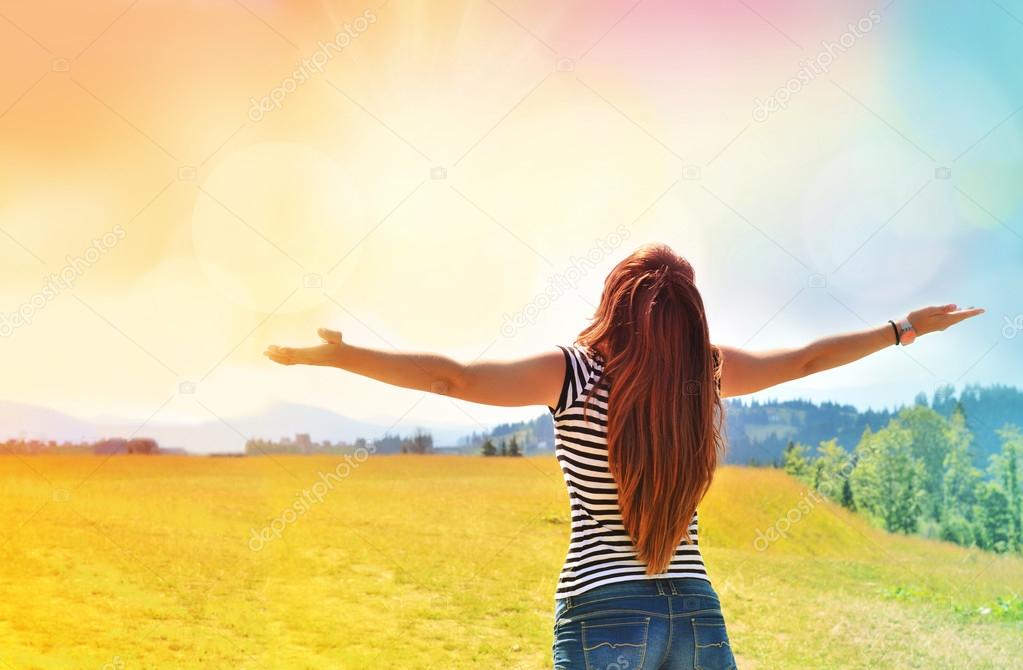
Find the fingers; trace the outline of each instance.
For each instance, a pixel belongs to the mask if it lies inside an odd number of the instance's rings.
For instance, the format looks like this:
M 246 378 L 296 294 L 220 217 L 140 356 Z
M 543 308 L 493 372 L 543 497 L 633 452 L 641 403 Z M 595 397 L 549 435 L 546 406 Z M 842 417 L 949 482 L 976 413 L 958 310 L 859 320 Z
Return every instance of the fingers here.
M 333 347 L 324 345 L 302 348 L 282 347 L 270 344 L 262 354 L 276 363 L 287 365 L 303 364 L 322 365 L 329 365 L 338 351 Z M 340 345 L 342 341 L 342 334 L 338 331 L 321 328 L 317 332 L 321 339 L 329 345 Z
M 275 345 L 271 345 L 264 351 L 264 355 L 277 363 L 285 365 L 292 365 L 296 362 L 293 348 L 281 347 Z
M 972 307 L 948 313 L 948 316 L 952 318 L 954 323 L 958 323 L 966 319 L 985 313 L 985 309 L 983 308 Z
M 320 337 L 326 342 L 332 344 L 341 344 L 342 336 L 339 331 L 331 330 L 324 328 L 320 328 L 317 332 Z
M 942 312 L 936 315 L 935 322 L 937 330 L 944 330 L 969 318 L 976 316 L 985 312 L 984 308 L 972 307 L 960 309 L 955 305 L 951 305 L 952 309 L 942 308 Z

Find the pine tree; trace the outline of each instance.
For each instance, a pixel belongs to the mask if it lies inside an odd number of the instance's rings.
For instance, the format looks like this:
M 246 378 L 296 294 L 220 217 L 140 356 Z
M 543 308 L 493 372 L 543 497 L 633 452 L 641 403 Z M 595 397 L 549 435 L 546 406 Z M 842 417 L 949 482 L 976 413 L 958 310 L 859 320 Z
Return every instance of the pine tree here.
M 978 502 L 976 508 L 976 526 L 977 542 L 980 547 L 1000 553 L 1009 551 L 1012 541 L 1012 516 L 1008 498 L 998 485 L 993 482 L 988 482 L 981 487 L 978 494 Z
M 1010 522 L 1009 550 L 1018 552 L 1023 546 L 1023 491 L 1021 491 L 1021 452 L 1023 452 L 1023 436 L 1017 426 L 1007 425 L 997 432 L 1002 440 L 1002 449 L 1000 454 L 992 458 L 991 473 L 1001 484 L 1001 489 L 1005 496 Z
M 481 447 L 481 454 L 486 457 L 491 457 L 496 455 L 497 451 L 491 439 L 487 438 L 483 443 Z
M 977 505 L 977 498 L 982 479 L 980 471 L 973 466 L 972 445 L 973 436 L 966 426 L 965 414 L 961 404 L 957 403 L 949 420 L 947 434 L 950 447 L 943 464 L 943 502 L 939 527 L 939 538 L 965 546 L 980 545 L 986 535 L 978 530 L 979 524 L 974 522 Z
M 911 455 L 924 466 L 924 479 L 920 482 L 924 500 L 922 501 L 924 514 L 930 519 L 936 521 L 940 520 L 944 506 L 943 496 L 944 462 L 952 447 L 949 438 L 949 425 L 945 418 L 923 403 L 903 409 L 893 422 L 907 429 L 912 439 L 910 449 Z
M 811 464 L 808 458 L 808 448 L 804 445 L 789 441 L 785 450 L 783 458 L 783 465 L 785 472 L 794 476 L 803 481 L 809 482 L 812 476 L 811 468 Z
M 916 532 L 924 498 L 923 483 L 926 474 L 922 462 L 911 454 L 912 434 L 893 419 L 888 426 L 872 434 L 866 432 L 856 449 L 857 461 L 851 476 L 851 487 L 858 507 L 880 521 L 885 529 L 892 532 L 912 533 Z
M 840 502 L 842 506 L 852 511 L 856 510 L 855 500 L 850 482 L 847 476 L 843 481 L 842 493 Z
M 504 457 L 508 455 L 507 443 L 506 440 L 502 440 L 500 446 L 500 456 Z
M 848 477 L 851 471 L 850 460 L 850 454 L 837 443 L 837 439 L 819 442 L 817 450 L 818 457 L 812 462 L 811 466 L 813 473 L 813 487 L 827 497 L 833 499 L 837 499 L 842 495 L 843 483 Z
M 508 449 L 508 455 L 512 457 L 518 457 L 522 455 L 517 438 L 518 437 L 513 435 L 510 441 Z

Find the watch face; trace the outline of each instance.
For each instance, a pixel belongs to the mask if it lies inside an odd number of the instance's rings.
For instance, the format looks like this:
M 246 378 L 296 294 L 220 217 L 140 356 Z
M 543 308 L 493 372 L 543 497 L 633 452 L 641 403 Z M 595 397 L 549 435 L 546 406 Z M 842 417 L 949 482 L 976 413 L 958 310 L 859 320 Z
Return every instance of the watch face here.
M 900 340 L 902 344 L 909 344 L 913 342 L 916 336 L 916 333 L 908 319 L 903 319 L 898 325 L 900 336 Z

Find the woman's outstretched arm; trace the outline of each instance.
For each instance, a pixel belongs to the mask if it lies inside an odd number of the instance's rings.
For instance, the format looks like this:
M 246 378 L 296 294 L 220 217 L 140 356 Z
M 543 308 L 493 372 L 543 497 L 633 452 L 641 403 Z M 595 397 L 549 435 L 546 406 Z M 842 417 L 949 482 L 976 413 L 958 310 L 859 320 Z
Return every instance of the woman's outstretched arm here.
M 354 346 L 343 341 L 341 333 L 321 328 L 318 332 L 324 342 L 318 346 L 301 348 L 271 346 L 263 353 L 275 362 L 286 365 L 300 364 L 335 367 L 396 386 L 441 394 L 477 403 L 501 406 L 556 405 L 560 395 L 566 367 L 564 355 L 559 349 L 512 361 L 485 361 L 463 364 L 441 355 L 426 353 L 405 353 Z
M 721 395 L 726 396 L 745 395 L 818 372 L 848 364 L 895 344 L 895 333 L 889 322 L 874 328 L 820 339 L 800 348 L 755 352 L 724 346 L 720 347 L 723 354 L 721 374 Z M 912 312 L 907 316 L 918 336 L 942 330 L 985 311 L 981 308 L 959 309 L 954 305 L 926 307 Z

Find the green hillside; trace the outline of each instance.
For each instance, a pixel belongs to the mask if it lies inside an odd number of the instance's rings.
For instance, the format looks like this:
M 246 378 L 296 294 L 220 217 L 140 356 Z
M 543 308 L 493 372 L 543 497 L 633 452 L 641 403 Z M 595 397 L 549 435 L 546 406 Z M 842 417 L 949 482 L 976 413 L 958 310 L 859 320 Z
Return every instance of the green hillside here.
M 486 459 L 451 456 L 381 456 L 347 463 L 342 456 L 275 456 L 231 459 L 115 456 L 97 469 L 98 458 L 83 456 L 0 457 L 0 530 L 6 538 L 0 549 L 0 668 L 149 667 L 507 669 L 549 670 L 554 587 L 568 539 L 567 499 L 557 462 L 551 457 Z M 701 543 L 742 670 L 1010 669 L 1023 657 L 1023 560 L 917 538 L 888 535 L 832 503 L 814 501 L 801 482 L 777 470 L 725 467 L 701 507 Z M 337 475 L 326 494 L 289 519 L 286 512 L 328 472 Z M 252 546 L 259 529 L 276 527 L 279 533 Z

